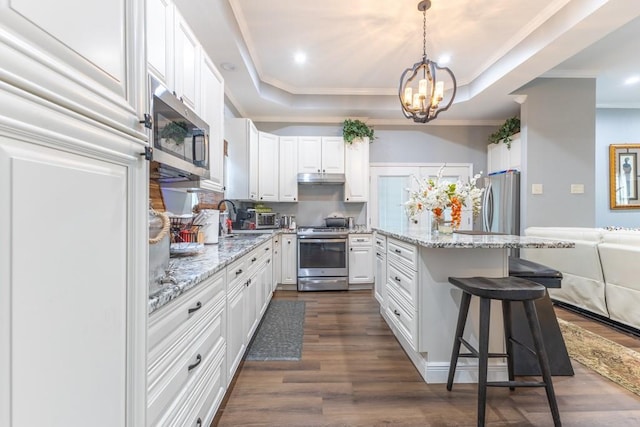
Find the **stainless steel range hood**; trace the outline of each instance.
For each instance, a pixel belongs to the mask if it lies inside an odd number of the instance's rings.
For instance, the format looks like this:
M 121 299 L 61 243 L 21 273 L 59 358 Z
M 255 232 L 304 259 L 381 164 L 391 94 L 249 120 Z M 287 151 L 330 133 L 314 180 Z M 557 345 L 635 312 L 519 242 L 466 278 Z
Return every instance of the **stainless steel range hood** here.
M 307 184 L 330 185 L 339 185 L 345 183 L 345 175 L 336 173 L 298 173 L 298 184 Z

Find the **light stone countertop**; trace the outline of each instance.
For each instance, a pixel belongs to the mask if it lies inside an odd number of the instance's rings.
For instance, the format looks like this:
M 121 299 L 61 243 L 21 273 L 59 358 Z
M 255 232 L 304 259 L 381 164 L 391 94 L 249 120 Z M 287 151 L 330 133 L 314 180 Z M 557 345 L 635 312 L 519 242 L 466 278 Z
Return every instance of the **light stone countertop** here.
M 402 241 L 428 248 L 491 248 L 495 249 L 512 248 L 575 248 L 575 242 L 568 240 L 551 239 L 512 235 L 482 234 L 461 234 L 455 233 L 447 235 L 441 233 L 436 235 L 424 231 L 388 228 L 384 229 L 380 228 L 372 228 L 378 233 L 386 236 L 395 238 Z
M 152 313 L 224 268 L 272 237 L 272 233 L 262 234 L 243 234 L 232 237 L 220 238 L 217 244 L 205 245 L 204 249 L 199 255 L 170 258 L 170 268 L 173 276 L 176 280 L 176 284 L 170 283 L 162 285 L 159 290 L 150 294 L 148 302 L 148 314 Z

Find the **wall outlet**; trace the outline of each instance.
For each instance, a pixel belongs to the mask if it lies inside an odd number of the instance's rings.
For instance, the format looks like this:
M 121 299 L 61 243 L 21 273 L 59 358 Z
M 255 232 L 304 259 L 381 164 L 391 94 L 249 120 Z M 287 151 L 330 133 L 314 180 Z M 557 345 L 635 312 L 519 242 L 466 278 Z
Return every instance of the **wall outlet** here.
M 584 192 L 584 185 L 582 184 L 571 184 L 570 189 L 571 194 L 583 194 Z
M 539 194 L 543 194 L 543 184 L 532 184 L 531 190 L 532 194 L 536 195 Z

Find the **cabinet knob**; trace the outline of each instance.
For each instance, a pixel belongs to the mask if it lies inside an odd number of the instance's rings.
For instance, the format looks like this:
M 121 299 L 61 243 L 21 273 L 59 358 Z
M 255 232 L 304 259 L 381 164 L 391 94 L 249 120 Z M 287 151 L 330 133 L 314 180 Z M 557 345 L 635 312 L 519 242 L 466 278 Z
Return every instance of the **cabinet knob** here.
M 198 418 L 196 422 L 196 426 L 199 427 L 203 426 L 202 425 L 202 419 L 200 418 Z
M 199 353 L 196 357 L 196 362 L 193 364 L 188 366 L 188 371 L 190 371 L 197 367 L 201 362 L 202 361 L 202 357 Z
M 353 248 L 350 248 L 350 251 L 353 251 Z
M 238 270 L 234 273 L 237 275 L 242 274 L 243 270 L 241 269 Z
M 401 282 L 401 279 L 396 276 L 395 278 L 394 276 L 394 280 L 398 282 Z
M 251 259 L 251 262 L 255 262 L 257 259 L 258 258 L 254 257 Z
M 401 250 L 395 249 L 394 252 L 400 254 L 401 252 Z
M 399 317 L 400 316 L 400 312 L 398 310 L 394 309 L 394 314 Z

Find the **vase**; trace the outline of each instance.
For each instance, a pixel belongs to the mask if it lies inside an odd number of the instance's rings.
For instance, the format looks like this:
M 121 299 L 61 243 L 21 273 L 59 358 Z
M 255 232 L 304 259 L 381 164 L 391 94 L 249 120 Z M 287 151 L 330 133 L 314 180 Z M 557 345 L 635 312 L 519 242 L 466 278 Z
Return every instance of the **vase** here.
M 440 216 L 432 215 L 432 220 L 431 224 L 432 234 L 435 235 L 451 235 L 454 230 L 451 221 L 445 221 L 445 216 L 444 211 Z

